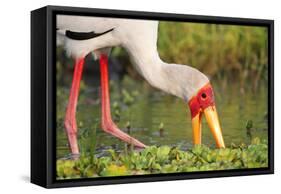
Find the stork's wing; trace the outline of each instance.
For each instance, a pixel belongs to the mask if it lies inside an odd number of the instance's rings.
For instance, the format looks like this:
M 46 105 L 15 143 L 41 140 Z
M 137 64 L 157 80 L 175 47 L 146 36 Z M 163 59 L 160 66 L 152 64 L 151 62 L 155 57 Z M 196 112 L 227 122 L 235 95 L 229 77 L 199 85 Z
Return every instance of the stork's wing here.
M 112 36 L 112 34 L 108 36 L 102 36 L 111 33 L 121 22 L 115 21 L 119 19 L 106 18 L 102 17 L 78 16 L 64 15 L 57 15 L 56 21 L 57 23 L 56 27 L 57 31 L 57 45 L 64 45 L 66 50 L 69 55 L 77 56 L 82 55 L 101 48 L 114 46 L 117 44 L 115 39 Z M 82 40 L 89 40 L 85 41 Z
M 88 16 L 57 15 L 57 44 L 64 44 L 67 51 L 70 55 L 81 56 L 88 54 L 89 52 L 104 48 L 110 48 L 116 46 L 123 46 L 131 55 L 133 51 L 139 55 L 143 52 L 144 56 L 145 54 L 157 51 L 156 45 L 157 39 L 157 31 L 158 21 L 142 20 L 119 18 L 94 17 Z
M 79 40 L 79 35 L 76 33 L 80 33 L 80 35 L 87 36 L 97 36 L 104 33 L 109 31 L 117 27 L 115 22 L 111 21 L 114 19 L 105 18 L 101 17 L 80 16 L 59 15 L 57 15 L 57 25 L 56 27 L 58 32 L 65 35 L 66 35 L 67 31 L 69 35 L 73 37 L 78 37 Z
M 115 28 L 111 28 L 113 29 L 110 29 L 106 31 L 99 33 L 95 33 L 94 31 L 88 32 L 76 32 L 68 30 L 67 31 L 66 29 L 65 36 L 71 39 L 78 40 L 86 40 L 98 37 L 112 31 Z

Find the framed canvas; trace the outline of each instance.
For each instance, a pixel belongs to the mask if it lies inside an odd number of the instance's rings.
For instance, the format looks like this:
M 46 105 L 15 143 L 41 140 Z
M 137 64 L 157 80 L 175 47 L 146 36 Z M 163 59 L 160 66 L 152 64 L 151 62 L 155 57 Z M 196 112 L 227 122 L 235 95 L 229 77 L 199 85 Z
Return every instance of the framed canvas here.
M 31 12 L 31 182 L 48 188 L 155 181 L 265 174 L 274 173 L 273 104 L 273 64 L 274 24 L 272 20 L 253 19 L 143 12 L 52 6 L 47 6 Z

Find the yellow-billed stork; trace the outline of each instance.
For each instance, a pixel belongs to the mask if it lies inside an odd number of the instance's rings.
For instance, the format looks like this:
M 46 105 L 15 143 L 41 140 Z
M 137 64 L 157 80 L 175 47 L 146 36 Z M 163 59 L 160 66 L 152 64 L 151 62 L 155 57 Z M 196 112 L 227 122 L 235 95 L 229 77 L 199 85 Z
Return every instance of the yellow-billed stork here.
M 110 109 L 110 99 L 108 81 L 108 55 L 111 48 L 117 46 L 121 46 L 127 51 L 136 70 L 154 87 L 183 99 L 188 105 L 190 109 L 192 120 L 193 140 L 194 144 L 201 144 L 201 120 L 203 112 L 208 124 L 215 139 L 217 147 L 223 148 L 225 146 L 219 122 L 214 99 L 214 93 L 208 78 L 203 73 L 192 67 L 185 65 L 164 63 L 160 58 L 157 49 L 157 44 L 158 22 L 149 20 L 121 19 L 98 17 L 62 15 L 57 15 L 57 44 L 63 44 L 68 54 L 75 59 L 75 65 L 73 79 L 64 123 L 70 147 L 72 154 L 79 154 L 77 138 L 76 109 L 80 82 L 82 74 L 85 56 L 92 52 L 100 62 L 101 84 L 101 126 L 104 131 L 126 142 L 138 147 L 145 147 L 146 145 L 120 130 L 112 120 Z

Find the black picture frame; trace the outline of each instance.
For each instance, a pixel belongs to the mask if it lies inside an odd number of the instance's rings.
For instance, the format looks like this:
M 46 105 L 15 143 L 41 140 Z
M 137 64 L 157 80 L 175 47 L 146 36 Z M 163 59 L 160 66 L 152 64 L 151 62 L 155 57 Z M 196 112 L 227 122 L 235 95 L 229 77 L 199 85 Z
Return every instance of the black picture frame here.
M 224 17 L 160 13 L 113 10 L 85 8 L 54 6 L 47 6 L 31 12 L 31 182 L 38 185 L 48 188 L 82 186 L 108 184 L 133 183 L 138 182 L 161 181 L 203 178 L 223 177 L 249 175 L 270 174 L 274 174 L 274 76 L 274 20 L 253 19 Z M 142 19 L 147 19 L 173 21 L 179 21 L 205 23 L 227 24 L 238 25 L 263 26 L 268 28 L 268 46 L 269 65 L 268 76 L 269 80 L 268 84 L 268 109 L 268 118 L 269 133 L 268 137 L 269 149 L 268 154 L 269 164 L 268 168 L 229 170 L 201 172 L 177 173 L 167 174 L 145 175 L 117 177 L 112 177 L 70 180 L 56 180 L 56 158 L 55 154 L 56 144 L 56 135 L 55 131 L 56 127 L 56 91 L 56 83 L 55 79 L 56 71 L 55 67 L 56 61 L 56 26 L 55 14 L 64 14 L 94 16 Z

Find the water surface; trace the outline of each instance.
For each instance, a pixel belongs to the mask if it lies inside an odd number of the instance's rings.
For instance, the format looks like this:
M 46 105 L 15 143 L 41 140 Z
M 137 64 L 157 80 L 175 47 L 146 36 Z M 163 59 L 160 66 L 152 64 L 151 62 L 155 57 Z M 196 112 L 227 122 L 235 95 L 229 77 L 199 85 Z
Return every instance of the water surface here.
M 131 126 L 130 134 L 144 143 L 148 145 L 162 145 L 179 146 L 183 149 L 189 149 L 192 145 L 192 140 L 191 119 L 188 107 L 182 100 L 151 88 L 142 82 L 125 77 L 122 82 L 111 82 L 111 92 L 112 114 L 115 119 L 117 119 L 115 112 L 120 111 L 120 119 L 116 124 L 123 130 L 128 132 L 126 126 L 129 121 Z M 225 87 L 218 81 L 212 81 L 216 97 L 216 103 L 226 146 L 233 144 L 250 143 L 251 137 L 259 137 L 263 139 L 267 139 L 268 130 L 267 121 L 267 85 L 265 84 L 259 86 L 258 90 L 254 92 L 250 89 L 241 92 L 238 84 L 231 83 Z M 87 83 L 83 82 L 81 86 L 81 93 L 79 99 L 77 113 L 77 123 L 79 130 L 79 136 L 80 152 L 90 152 L 93 139 L 93 132 L 95 127 L 97 140 L 95 153 L 102 155 L 106 149 L 112 148 L 118 151 L 124 149 L 125 144 L 116 138 L 102 131 L 99 124 L 100 116 L 100 106 L 98 80 Z M 69 89 L 70 85 L 58 83 L 57 92 L 57 158 L 66 157 L 69 153 L 68 145 L 63 126 L 63 120 L 68 99 Z M 213 147 L 216 145 L 205 120 L 203 118 L 202 142 L 207 145 Z M 126 99 L 126 91 L 134 99 L 133 102 L 125 103 Z M 252 121 L 253 126 L 247 134 L 246 126 L 248 121 Z M 164 130 L 160 130 L 159 126 L 162 121 Z

